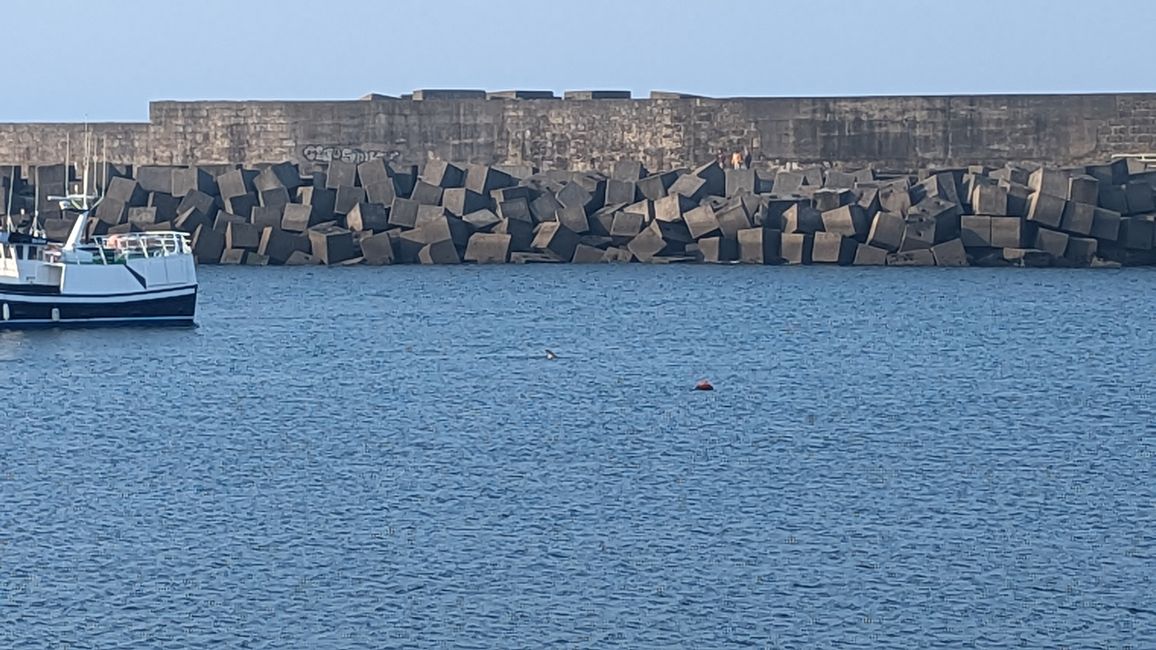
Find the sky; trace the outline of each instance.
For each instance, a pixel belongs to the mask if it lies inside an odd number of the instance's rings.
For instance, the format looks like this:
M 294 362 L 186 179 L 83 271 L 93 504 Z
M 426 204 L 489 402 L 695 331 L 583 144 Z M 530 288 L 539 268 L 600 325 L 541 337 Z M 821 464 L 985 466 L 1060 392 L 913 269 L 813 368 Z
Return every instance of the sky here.
M 1151 0 L 712 0 L 488 0 L 49 0 L 0 4 L 6 70 L 0 72 L 0 121 L 147 121 L 149 100 L 353 99 L 372 92 L 395 96 L 420 88 L 452 88 L 552 90 L 589 89 L 631 90 L 637 98 L 657 89 L 711 96 L 825 96 L 1000 93 L 1133 92 L 1156 90 L 1155 1 Z

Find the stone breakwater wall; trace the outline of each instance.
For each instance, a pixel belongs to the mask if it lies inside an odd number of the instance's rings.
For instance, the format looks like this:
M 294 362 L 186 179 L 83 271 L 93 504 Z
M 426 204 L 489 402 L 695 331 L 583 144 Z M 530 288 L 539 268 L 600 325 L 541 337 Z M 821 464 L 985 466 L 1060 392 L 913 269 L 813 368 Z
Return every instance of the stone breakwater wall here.
M 150 103 L 148 122 L 89 124 L 107 159 L 140 165 L 200 165 L 239 164 L 251 167 L 267 161 L 290 161 L 309 171 L 332 160 L 355 163 L 377 158 L 399 165 L 423 164 L 431 158 L 478 164 L 532 164 L 544 170 L 609 170 L 618 160 L 637 160 L 653 170 L 685 167 L 748 147 L 758 168 L 789 162 L 812 164 L 830 163 L 914 172 L 926 167 L 1000 166 L 1009 161 L 1065 166 L 1089 164 L 1115 155 L 1156 151 L 1156 94 L 1014 95 L 821 98 L 704 98 L 657 92 L 642 100 L 617 92 L 571 92 L 558 99 L 552 93 L 424 90 L 397 99 L 374 95 L 351 101 L 161 101 Z M 69 145 L 74 159 L 85 134 L 83 124 L 0 123 L 0 165 L 42 165 L 66 160 Z
M 915 175 L 883 175 L 870 168 L 790 167 L 775 171 L 725 167 L 717 159 L 690 169 L 652 171 L 639 161 L 620 160 L 607 171 L 540 171 L 528 166 L 499 166 L 430 160 L 423 168 L 394 166 L 378 157 L 358 163 L 331 160 L 320 170 L 306 171 L 293 162 L 245 167 L 99 165 L 87 178 L 104 197 L 89 224 L 89 235 L 175 229 L 190 233 L 196 257 L 201 264 L 300 265 L 606 262 L 800 264 L 927 266 L 1007 265 L 1026 266 L 1107 266 L 1156 264 L 1156 172 L 1131 158 L 1066 168 L 1015 164 L 938 169 Z M 44 196 L 81 190 L 73 166 L 60 164 L 30 168 L 0 167 L 0 180 L 19 228 L 37 221 L 51 239 L 64 240 L 76 217 L 46 202 Z

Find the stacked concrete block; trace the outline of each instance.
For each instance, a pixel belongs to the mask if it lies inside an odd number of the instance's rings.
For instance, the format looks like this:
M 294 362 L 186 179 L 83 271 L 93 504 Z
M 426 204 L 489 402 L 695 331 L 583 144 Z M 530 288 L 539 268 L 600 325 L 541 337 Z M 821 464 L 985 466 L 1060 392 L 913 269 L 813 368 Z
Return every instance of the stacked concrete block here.
M 606 172 L 550 170 L 432 160 L 422 167 L 396 168 L 381 158 L 355 163 L 341 161 L 315 166 L 305 173 L 293 163 L 262 164 L 251 170 L 234 166 L 146 166 L 110 174 L 87 234 L 176 229 L 192 234 L 199 262 L 255 265 L 441 263 L 637 262 L 668 263 L 683 261 L 761 263 L 954 266 L 972 264 L 1097 266 L 1105 263 L 1156 264 L 1156 172 L 1118 161 L 1074 169 L 1014 165 L 932 170 L 910 175 L 814 166 L 802 169 L 726 169 L 715 160 L 691 169 L 650 171 L 634 160 L 615 161 Z M 71 165 L 29 167 L 31 179 L 51 188 L 76 182 Z M 34 204 L 35 185 L 11 170 L 0 174 L 0 185 L 19 189 L 14 205 Z M 58 237 L 67 236 L 68 215 L 41 210 L 41 222 Z M 30 215 L 16 221 L 27 227 Z

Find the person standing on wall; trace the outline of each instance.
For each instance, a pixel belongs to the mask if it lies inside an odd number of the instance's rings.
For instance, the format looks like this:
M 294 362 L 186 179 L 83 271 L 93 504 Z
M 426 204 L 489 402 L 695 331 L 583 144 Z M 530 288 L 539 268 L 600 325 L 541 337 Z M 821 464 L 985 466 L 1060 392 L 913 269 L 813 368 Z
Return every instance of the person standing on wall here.
M 742 152 L 736 151 L 732 155 L 731 162 L 733 169 L 743 169 L 743 157 Z

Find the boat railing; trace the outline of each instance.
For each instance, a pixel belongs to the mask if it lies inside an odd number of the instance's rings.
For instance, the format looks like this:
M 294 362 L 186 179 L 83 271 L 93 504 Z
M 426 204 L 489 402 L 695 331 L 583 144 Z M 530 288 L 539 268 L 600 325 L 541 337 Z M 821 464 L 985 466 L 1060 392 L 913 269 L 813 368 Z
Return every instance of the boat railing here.
M 191 254 L 191 246 L 188 233 L 171 231 L 104 235 L 94 237 L 93 242 L 97 247 L 97 263 L 114 263 L 130 259 L 149 258 Z

